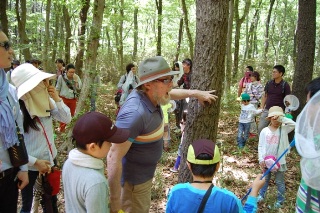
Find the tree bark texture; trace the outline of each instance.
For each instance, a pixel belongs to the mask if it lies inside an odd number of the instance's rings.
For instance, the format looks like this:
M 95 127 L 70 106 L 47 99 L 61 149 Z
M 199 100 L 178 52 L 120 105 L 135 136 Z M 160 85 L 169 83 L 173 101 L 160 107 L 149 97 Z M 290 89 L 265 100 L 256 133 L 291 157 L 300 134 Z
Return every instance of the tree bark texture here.
M 49 48 L 51 47 L 49 42 L 50 36 L 50 31 L 49 26 L 50 24 L 49 19 L 50 21 L 51 7 L 51 0 L 47 0 L 46 5 L 46 14 L 45 31 L 45 36 L 44 40 L 43 55 L 45 56 L 49 55 L 48 52 L 49 52 Z M 53 68 L 53 62 L 49 60 L 51 59 L 48 57 L 44 57 L 43 60 L 43 69 L 46 71 L 53 70 L 50 68 Z
M 32 57 L 29 47 L 29 39 L 26 33 L 25 27 L 26 23 L 26 0 L 16 0 L 16 14 L 18 25 L 18 30 L 20 39 L 20 43 L 23 47 L 22 48 L 22 53 L 24 56 L 25 60 L 30 60 Z M 19 4 L 21 8 L 19 9 Z M 21 12 L 20 10 L 21 9 Z
M 75 117 L 77 117 L 80 112 L 88 112 L 89 107 L 87 106 L 85 109 L 85 103 L 88 98 L 91 86 L 93 83 L 94 78 L 97 74 L 96 63 L 98 52 L 99 42 L 101 31 L 105 4 L 105 0 L 94 0 L 93 7 L 93 17 L 91 26 L 90 30 L 90 34 L 87 42 L 88 50 L 86 53 L 86 60 L 84 76 L 82 89 L 80 95 L 79 100 L 77 104 Z M 72 127 L 68 133 L 69 140 L 67 140 L 59 148 L 59 150 L 71 149 L 72 145 L 71 141 L 72 131 Z
M 156 0 L 157 14 L 158 12 L 157 21 L 157 56 L 161 56 L 161 51 L 162 29 L 162 11 L 163 7 L 162 0 Z
M 71 18 L 69 14 L 68 7 L 67 9 L 66 5 L 63 5 L 63 13 L 65 28 L 66 37 L 65 38 L 65 47 L 64 51 L 65 55 L 65 62 L 66 64 L 71 63 L 70 55 L 71 45 L 71 40 L 70 40 L 72 35 L 71 32 L 71 28 L 70 21 L 71 23 Z
M 175 61 L 173 62 L 177 62 L 179 59 L 181 45 L 183 34 L 183 18 L 180 18 L 179 30 L 178 35 L 178 41 L 176 50 Z
M 87 18 L 89 7 L 90 9 L 90 0 L 86 0 L 82 2 L 83 4 L 79 15 L 80 19 L 80 25 L 78 31 L 78 50 L 75 63 L 75 66 L 80 77 L 83 77 L 83 73 L 82 71 L 83 65 L 83 61 L 85 46 L 85 42 L 86 24 Z
M 0 3 L 0 18 L 1 24 L 3 29 L 1 30 L 8 36 L 9 36 L 8 29 L 8 19 L 6 11 L 7 7 L 8 0 L 1 0 Z
M 137 60 L 138 42 L 138 13 L 139 9 L 137 5 L 135 5 L 134 14 L 134 30 L 133 34 L 134 40 L 133 48 L 132 61 L 136 61 Z
M 293 83 L 292 88 L 292 93 L 297 96 L 300 101 L 300 106 L 298 110 L 293 113 L 297 116 L 301 111 L 305 104 L 306 99 L 306 95 L 304 91 L 304 88 L 307 83 L 312 80 L 313 69 L 315 53 L 316 24 L 316 0 L 299 0 L 298 22 L 297 29 L 297 56 L 296 69 L 294 73 Z
M 226 78 L 225 92 L 231 91 L 230 90 L 232 78 L 231 74 L 232 72 L 232 38 L 234 13 L 234 0 L 229 0 L 229 8 L 228 27 L 227 41 L 226 60 Z
M 186 5 L 185 0 L 181 0 L 182 9 L 184 16 L 184 20 L 186 32 L 189 43 L 189 49 L 190 59 L 193 59 L 194 49 L 194 44 L 190 29 L 189 25 L 188 12 Z
M 193 72 L 191 82 L 191 89 L 210 90 L 216 89 L 216 93 L 219 97 L 217 101 L 211 105 L 201 106 L 197 100 L 193 98 L 189 99 L 187 121 L 185 132 L 185 136 L 182 147 L 182 154 L 181 166 L 179 170 L 179 182 L 183 182 L 190 181 L 191 176 L 186 164 L 186 156 L 188 147 L 194 140 L 202 138 L 210 139 L 214 141 L 216 140 L 220 108 L 220 100 L 222 93 L 222 86 L 224 79 L 226 45 L 226 41 L 228 21 L 228 1 L 222 0 L 196 0 L 196 15 L 197 19 L 196 30 L 196 40 Z
M 269 45 L 269 29 L 271 17 L 274 3 L 275 3 L 275 0 L 270 0 L 270 4 L 267 18 L 266 23 L 265 39 L 264 50 L 264 59 L 267 60 L 267 57 Z
M 233 61 L 234 59 L 233 68 L 233 79 L 235 78 L 238 72 L 239 58 L 239 49 L 240 43 L 239 45 L 240 39 L 240 34 L 241 26 L 249 12 L 249 9 L 251 4 L 251 0 L 246 0 L 245 4 L 245 8 L 243 14 L 241 18 L 239 16 L 239 1 L 241 0 L 235 0 L 234 4 L 235 22 L 236 23 L 235 30 L 235 36 L 234 41 L 235 39 L 234 50 L 234 56 Z

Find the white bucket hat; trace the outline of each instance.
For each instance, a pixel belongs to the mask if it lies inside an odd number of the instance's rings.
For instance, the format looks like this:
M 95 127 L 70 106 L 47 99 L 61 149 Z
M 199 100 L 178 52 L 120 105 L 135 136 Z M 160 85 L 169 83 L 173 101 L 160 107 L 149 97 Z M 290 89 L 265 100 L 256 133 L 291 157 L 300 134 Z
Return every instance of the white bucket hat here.
M 172 71 L 168 64 L 162 56 L 158 56 L 150 58 L 149 58 L 143 61 L 139 66 L 138 75 L 139 75 L 140 83 L 135 87 L 137 87 L 148 82 L 150 82 L 157 79 L 166 76 L 170 76 L 177 75 L 181 72 L 177 71 Z
M 14 69 L 11 76 L 13 84 L 17 87 L 17 95 L 19 100 L 23 95 L 27 93 L 37 86 L 39 83 L 45 79 L 49 78 L 53 78 L 57 75 L 48 73 L 41 71 L 35 67 L 31 64 L 27 63 L 21 65 Z
M 284 116 L 284 113 L 282 108 L 278 106 L 274 106 L 270 108 L 268 114 L 267 118 L 270 118 L 274 116 Z

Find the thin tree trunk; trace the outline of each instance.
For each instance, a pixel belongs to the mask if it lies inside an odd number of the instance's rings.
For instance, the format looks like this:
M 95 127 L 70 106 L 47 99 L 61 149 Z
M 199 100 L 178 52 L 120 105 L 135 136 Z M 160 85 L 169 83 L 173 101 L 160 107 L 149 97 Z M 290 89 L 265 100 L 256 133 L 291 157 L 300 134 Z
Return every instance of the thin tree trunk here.
M 270 0 L 270 4 L 267 18 L 266 25 L 265 39 L 264 46 L 264 59 L 267 60 L 267 57 L 269 45 L 269 29 L 271 17 L 274 3 L 275 3 L 275 0 Z
M 136 61 L 137 59 L 137 55 L 138 39 L 138 10 L 139 10 L 138 6 L 135 6 L 134 13 L 134 33 L 133 31 L 134 41 L 133 48 L 132 61 Z
M 231 85 L 232 77 L 231 79 L 232 65 L 232 31 L 233 27 L 234 9 L 234 0 L 229 0 L 229 8 L 228 27 L 227 41 L 226 56 L 226 79 L 225 92 L 231 91 L 230 90 Z
M 59 32 L 60 24 L 59 24 L 61 20 L 60 18 L 61 14 L 59 13 L 60 9 L 59 5 L 56 3 L 54 3 L 55 23 L 54 22 L 55 29 L 53 33 L 54 33 L 54 38 L 52 42 L 52 55 L 51 60 L 53 63 L 56 59 L 57 54 L 58 50 L 58 46 Z M 61 58 L 61 56 L 58 57 Z
M 83 77 L 82 69 L 83 67 L 83 61 L 85 45 L 85 40 L 86 24 L 88 11 L 90 7 L 90 0 L 86 0 L 82 2 L 83 4 L 79 15 L 80 19 L 80 26 L 78 30 L 78 52 L 76 57 L 75 66 L 80 77 Z
M 210 139 L 215 141 L 217 134 L 220 106 L 220 98 L 222 94 L 222 86 L 224 77 L 226 46 L 226 41 L 228 22 L 228 1 L 224 0 L 209 1 L 207 0 L 196 0 L 196 15 L 197 19 L 196 28 L 196 40 L 194 60 L 194 69 L 191 81 L 192 83 L 191 88 L 194 89 L 206 90 L 217 89 L 218 100 L 209 107 L 201 106 L 199 105 L 198 100 L 191 98 L 189 101 L 187 121 L 185 132 L 185 136 L 182 147 L 182 153 L 183 153 L 180 165 L 178 182 L 186 182 L 191 180 L 191 176 L 186 163 L 186 158 L 188 147 L 194 140 L 202 138 Z
M 293 94 L 297 96 L 300 101 L 300 105 L 299 109 L 294 112 L 294 115 L 298 115 L 301 111 L 305 104 L 306 98 L 304 87 L 312 78 L 315 53 L 316 29 L 316 0 L 311 0 L 307 1 L 303 0 L 299 0 L 298 22 L 297 29 L 297 58 L 296 69 L 294 73 L 293 83 L 292 88 Z
M 48 51 L 50 47 L 49 41 L 50 37 L 49 23 L 51 10 L 51 0 L 47 0 L 46 7 L 46 14 L 45 31 L 44 46 L 43 51 L 43 55 L 46 56 L 48 55 Z M 49 57 L 44 57 L 43 60 L 43 68 L 45 71 L 52 70 L 53 66 L 51 65 L 53 65 L 52 61 L 49 60 Z
M 239 0 L 235 0 L 234 10 L 235 14 L 235 21 L 236 25 L 235 30 L 235 36 L 234 41 L 235 39 L 234 50 L 234 55 L 233 74 L 233 79 L 235 78 L 238 72 L 239 57 L 240 35 L 241 26 L 245 19 L 248 14 L 251 3 L 251 0 L 246 0 L 245 4 L 245 8 L 243 14 L 243 15 L 240 19 L 239 16 Z
M 178 37 L 178 41 L 177 45 L 175 58 L 175 62 L 179 60 L 180 49 L 181 47 L 181 43 L 183 35 L 183 18 L 180 18 L 179 30 Z
M 90 30 L 90 33 L 87 44 L 88 48 L 88 52 L 86 54 L 86 59 L 85 70 L 84 74 L 83 85 L 79 99 L 76 109 L 76 114 L 75 119 L 79 114 L 79 112 L 84 111 L 84 112 L 88 111 L 89 107 L 85 107 L 85 103 L 90 91 L 90 87 L 93 83 L 94 78 L 97 74 L 96 63 L 98 53 L 99 41 L 101 32 L 103 16 L 104 12 L 105 0 L 94 0 L 93 7 L 93 18 Z M 59 151 L 67 149 L 70 150 L 72 147 L 71 139 L 72 131 L 72 127 L 68 133 L 69 140 L 67 140 L 59 147 Z
M 16 14 L 18 25 L 18 29 L 20 40 L 20 44 L 27 46 L 29 45 L 29 39 L 25 30 L 26 20 L 26 0 L 16 0 Z M 22 49 L 22 53 L 24 56 L 25 60 L 30 60 L 32 57 L 29 47 L 26 47 Z M 19 5 L 21 6 L 21 10 L 20 12 Z M 21 13 L 21 17 L 20 15 Z
M 255 11 L 253 18 L 250 25 L 249 32 L 249 44 L 247 48 L 248 50 L 248 59 L 254 58 L 255 51 L 253 50 L 256 48 L 254 48 L 257 42 L 255 38 L 256 38 L 256 31 L 258 23 L 258 22 L 260 15 L 260 10 L 262 2 L 262 0 L 260 0 L 260 1 L 256 10 Z
M 184 16 L 184 20 L 186 32 L 189 43 L 189 49 L 190 59 L 193 59 L 194 49 L 194 44 L 190 29 L 189 27 L 188 12 L 186 5 L 185 0 L 181 0 L 182 9 Z
M 160 56 L 161 56 L 161 48 L 162 32 L 162 0 L 156 0 L 156 5 L 158 14 L 157 21 L 157 30 L 158 28 L 157 33 L 157 55 Z
M 71 32 L 71 24 L 70 26 L 71 19 L 69 14 L 68 9 L 64 4 L 63 7 L 63 13 L 65 28 L 66 35 L 65 40 L 65 47 L 64 51 L 65 55 L 65 63 L 71 63 L 70 58 L 71 40 L 70 40 L 72 35 Z

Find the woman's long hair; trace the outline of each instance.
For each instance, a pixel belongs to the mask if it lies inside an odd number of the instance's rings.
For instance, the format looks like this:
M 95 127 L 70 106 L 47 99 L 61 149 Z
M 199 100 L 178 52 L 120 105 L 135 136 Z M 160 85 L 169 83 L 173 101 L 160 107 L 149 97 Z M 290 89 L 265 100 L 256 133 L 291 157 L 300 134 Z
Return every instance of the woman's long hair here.
M 35 117 L 32 119 L 27 109 L 23 100 L 19 100 L 20 108 L 22 112 L 23 116 L 23 122 L 24 132 L 28 133 L 30 128 L 34 129 L 34 130 L 38 131 L 40 130 L 36 123 L 36 118 L 38 117 Z

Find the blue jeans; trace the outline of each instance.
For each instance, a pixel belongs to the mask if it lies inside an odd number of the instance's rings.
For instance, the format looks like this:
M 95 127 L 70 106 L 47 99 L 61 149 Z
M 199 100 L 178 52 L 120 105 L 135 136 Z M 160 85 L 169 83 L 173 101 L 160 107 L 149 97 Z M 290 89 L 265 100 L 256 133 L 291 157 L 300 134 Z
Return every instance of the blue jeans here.
M 249 136 L 249 132 L 251 124 L 252 123 L 239 123 L 238 128 L 237 143 L 239 148 L 243 148 L 244 147 Z
M 274 173 L 275 175 L 275 182 L 277 186 L 277 201 L 282 205 L 285 200 L 285 186 L 284 175 L 284 171 L 278 171 Z M 265 198 L 265 194 L 268 188 L 268 185 L 271 178 L 271 174 L 272 174 L 271 172 L 266 175 L 265 180 L 266 180 L 264 185 L 261 189 L 259 193 L 263 198 Z

